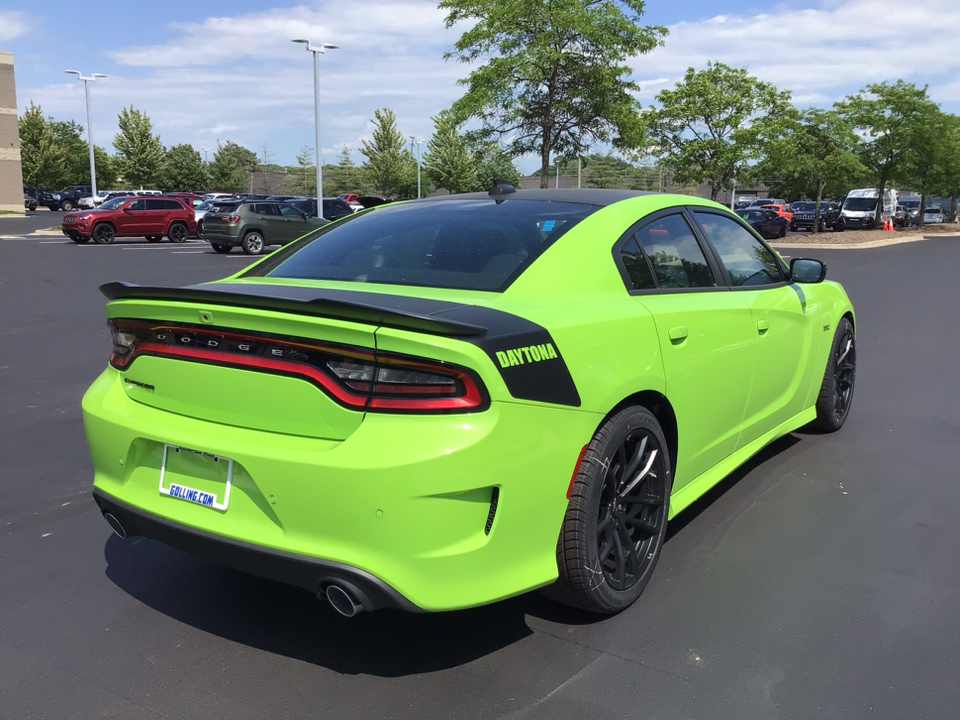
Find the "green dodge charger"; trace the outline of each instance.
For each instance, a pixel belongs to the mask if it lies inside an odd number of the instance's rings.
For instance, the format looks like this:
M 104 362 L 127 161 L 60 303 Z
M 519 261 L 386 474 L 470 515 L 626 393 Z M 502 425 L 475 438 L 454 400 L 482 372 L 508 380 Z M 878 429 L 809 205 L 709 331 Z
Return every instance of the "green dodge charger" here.
M 842 426 L 852 403 L 856 366 L 854 309 L 840 284 L 824 280 L 826 268 L 820 261 L 796 258 L 788 265 L 741 219 L 716 203 L 686 196 L 613 190 L 519 190 L 499 180 L 491 191 L 385 205 L 323 227 L 225 280 L 176 289 L 114 282 L 103 286 L 113 345 L 109 366 L 83 397 L 84 420 L 95 469 L 94 498 L 120 537 L 145 536 L 233 568 L 305 587 L 346 616 L 388 606 L 414 611 L 450 610 L 490 603 L 538 588 L 556 600 L 599 614 L 620 612 L 638 598 L 657 564 L 668 520 L 771 441 L 804 425 L 831 432 Z

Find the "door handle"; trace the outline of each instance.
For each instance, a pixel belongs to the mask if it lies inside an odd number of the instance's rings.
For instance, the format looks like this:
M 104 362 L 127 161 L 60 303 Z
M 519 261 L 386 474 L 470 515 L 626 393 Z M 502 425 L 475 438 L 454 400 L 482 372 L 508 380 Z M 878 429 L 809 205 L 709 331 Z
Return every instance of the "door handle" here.
M 766 333 L 769 329 L 769 321 L 765 319 L 762 319 L 757 322 L 758 333 L 762 335 L 762 334 Z
M 687 326 L 676 326 L 669 329 L 668 336 L 673 344 L 680 344 L 687 339 L 689 332 Z

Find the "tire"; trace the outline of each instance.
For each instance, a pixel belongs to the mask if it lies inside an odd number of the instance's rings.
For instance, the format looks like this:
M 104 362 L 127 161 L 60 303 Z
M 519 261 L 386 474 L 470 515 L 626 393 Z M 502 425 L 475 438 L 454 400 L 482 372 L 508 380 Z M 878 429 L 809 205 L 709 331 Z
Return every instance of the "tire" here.
M 189 232 L 187 227 L 184 223 L 176 222 L 170 226 L 167 236 L 171 242 L 178 243 L 186 242 Z
M 645 407 L 633 406 L 620 411 L 604 422 L 588 445 L 574 481 L 557 548 L 559 579 L 542 592 L 553 600 L 593 613 L 614 614 L 626 609 L 639 597 L 650 578 L 658 560 L 666 530 L 672 482 L 668 446 L 657 420 Z M 637 495 L 626 495 L 633 489 Z
M 226 254 L 231 252 L 233 246 L 214 243 L 211 243 L 211 246 L 216 253 L 221 254 Z
M 82 244 L 87 243 L 90 239 L 89 237 L 85 237 L 77 235 L 71 235 L 70 237 L 72 241 L 78 244 Z
M 856 370 L 856 342 L 853 326 L 848 318 L 842 318 L 837 326 L 820 391 L 816 403 L 817 418 L 809 425 L 812 429 L 822 432 L 834 432 L 840 429 L 848 416 L 854 393 Z
M 779 238 L 784 238 L 787 230 L 786 225 L 781 225 L 780 228 L 778 235 Z
M 116 236 L 116 232 L 112 225 L 105 223 L 100 223 L 94 227 L 92 235 L 95 242 L 99 244 L 112 244 Z
M 241 244 L 244 253 L 251 255 L 257 255 L 263 252 L 266 245 L 262 234 L 257 231 L 249 231 L 244 237 Z
M 60 205 L 60 209 L 65 212 L 71 212 L 74 208 L 72 201 L 68 200 L 63 200 Z
M 150 242 L 155 243 L 155 242 L 159 242 L 163 239 L 162 238 L 161 236 L 145 236 L 149 243 Z

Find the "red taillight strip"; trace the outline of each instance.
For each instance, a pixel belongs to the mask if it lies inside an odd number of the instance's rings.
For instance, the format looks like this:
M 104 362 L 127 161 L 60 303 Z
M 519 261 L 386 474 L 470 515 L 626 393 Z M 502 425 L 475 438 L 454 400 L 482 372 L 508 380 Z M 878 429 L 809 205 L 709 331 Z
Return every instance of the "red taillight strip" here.
M 264 371 L 273 371 L 288 375 L 300 376 L 321 386 L 346 404 L 361 409 L 367 404 L 367 395 L 357 395 L 348 392 L 331 378 L 312 365 L 258 356 L 248 356 L 212 350 L 150 343 L 139 344 L 133 354 L 127 358 L 127 365 L 140 355 L 168 356 L 205 362 L 210 362 L 222 365 L 242 367 Z
M 576 479 L 587 450 L 589 446 L 585 444 L 579 454 L 571 479 L 566 495 L 566 498 L 569 500 L 572 494 Z

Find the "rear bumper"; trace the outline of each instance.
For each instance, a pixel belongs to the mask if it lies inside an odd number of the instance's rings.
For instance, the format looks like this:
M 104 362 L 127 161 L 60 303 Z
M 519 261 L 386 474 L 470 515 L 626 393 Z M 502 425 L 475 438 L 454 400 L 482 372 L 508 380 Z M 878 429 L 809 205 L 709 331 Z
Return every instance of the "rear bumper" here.
M 227 425 L 169 412 L 132 400 L 124 389 L 122 375 L 110 367 L 87 392 L 83 399 L 84 422 L 95 472 L 95 493 L 102 508 L 109 499 L 140 533 L 240 569 L 317 590 L 317 584 L 340 578 L 371 594 L 371 606 L 415 607 L 426 611 L 452 610 L 490 603 L 551 583 L 557 578 L 556 545 L 567 504 L 566 491 L 581 448 L 589 441 L 601 417 L 579 410 L 518 403 L 494 403 L 484 412 L 462 415 L 402 415 L 371 413 L 342 441 Z M 218 511 L 160 493 L 158 484 L 165 443 L 217 455 L 234 461 L 233 485 L 226 511 Z
M 361 570 L 333 562 L 260 547 L 183 526 L 120 501 L 95 488 L 92 495 L 102 513 L 113 515 L 123 527 L 126 537 L 148 537 L 206 560 L 252 574 L 304 588 L 315 594 L 320 593 L 330 584 L 349 586 L 366 611 L 391 607 L 413 612 L 423 611 L 377 577 Z
M 206 229 L 201 229 L 199 236 L 202 240 L 206 241 L 212 244 L 225 245 L 233 247 L 241 246 L 242 238 L 234 235 L 207 232 Z

